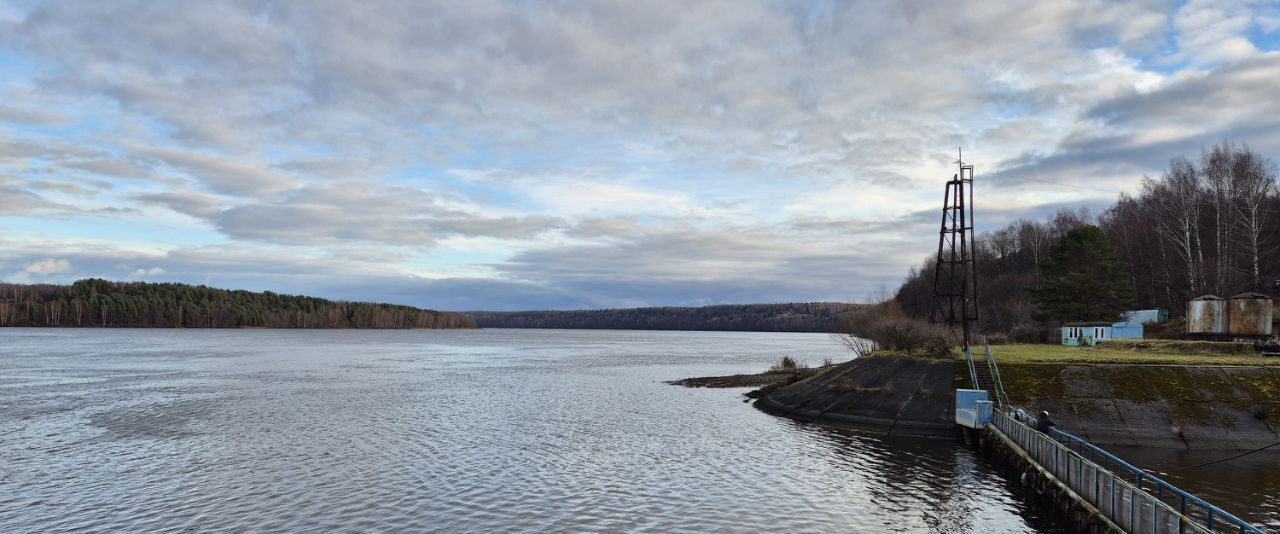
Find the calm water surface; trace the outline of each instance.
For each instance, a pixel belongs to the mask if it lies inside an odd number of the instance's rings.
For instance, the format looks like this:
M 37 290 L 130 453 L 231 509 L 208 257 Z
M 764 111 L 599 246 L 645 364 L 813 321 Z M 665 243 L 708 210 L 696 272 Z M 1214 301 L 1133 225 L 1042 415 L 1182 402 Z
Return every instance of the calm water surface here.
M 559 531 L 1038 532 L 1048 527 L 1012 495 L 1010 486 L 987 462 L 947 441 L 897 441 L 804 425 L 766 415 L 742 403 L 741 390 L 685 389 L 661 381 L 690 376 L 758 371 L 787 354 L 812 364 L 845 355 L 826 335 L 798 334 L 514 330 L 398 331 L 0 329 L 0 532 L 113 531 Z
M 1113 452 L 1138 467 L 1153 471 L 1162 479 L 1270 532 L 1280 532 L 1280 450 L 1276 447 L 1267 452 L 1254 453 L 1224 461 L 1246 451 L 1225 451 L 1113 448 Z

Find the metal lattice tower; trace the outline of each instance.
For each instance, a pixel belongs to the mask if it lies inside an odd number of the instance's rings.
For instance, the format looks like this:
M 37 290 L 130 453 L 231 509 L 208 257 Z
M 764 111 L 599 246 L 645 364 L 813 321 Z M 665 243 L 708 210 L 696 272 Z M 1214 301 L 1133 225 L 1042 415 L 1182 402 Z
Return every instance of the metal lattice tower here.
M 946 184 L 938 249 L 938 259 L 935 270 L 930 320 L 961 328 L 963 333 L 963 346 L 969 347 L 971 329 L 978 321 L 976 269 L 973 252 L 974 239 L 973 212 L 973 166 L 963 163 L 962 154 L 957 161 L 958 173 Z

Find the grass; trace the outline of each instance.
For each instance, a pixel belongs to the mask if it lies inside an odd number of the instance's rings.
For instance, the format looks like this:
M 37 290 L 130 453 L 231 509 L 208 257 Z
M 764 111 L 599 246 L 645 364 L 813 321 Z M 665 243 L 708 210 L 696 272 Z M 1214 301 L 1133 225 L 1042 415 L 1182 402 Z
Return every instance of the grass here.
M 1187 365 L 1280 366 L 1280 358 L 1258 356 L 1250 344 L 1194 341 L 1156 340 L 1111 340 L 1092 347 L 1079 347 L 1044 344 L 1011 344 L 991 346 L 992 354 L 1002 366 L 1006 364 L 1082 364 Z M 906 357 L 905 355 L 884 351 L 877 351 L 871 356 L 894 357 Z M 951 357 L 963 361 L 963 354 L 957 353 Z

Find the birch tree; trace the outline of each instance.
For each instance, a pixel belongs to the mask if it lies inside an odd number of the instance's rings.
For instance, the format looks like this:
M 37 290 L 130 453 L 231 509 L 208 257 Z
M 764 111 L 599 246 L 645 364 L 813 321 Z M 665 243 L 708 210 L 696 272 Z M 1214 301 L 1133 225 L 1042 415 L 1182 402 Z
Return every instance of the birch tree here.
M 1221 294 L 1230 283 L 1229 277 L 1232 270 L 1230 246 L 1232 242 L 1233 205 L 1234 195 L 1232 189 L 1237 180 L 1233 173 L 1233 162 L 1239 149 L 1229 141 L 1225 141 L 1202 153 L 1200 171 L 1203 176 L 1209 208 L 1212 212 L 1213 220 L 1212 237 L 1213 241 L 1214 267 L 1206 286 L 1212 293 Z
M 1154 228 L 1161 237 L 1170 244 L 1179 258 L 1186 275 L 1188 288 L 1193 294 L 1203 291 L 1203 252 L 1200 243 L 1200 215 L 1201 193 L 1194 165 L 1184 157 L 1175 157 L 1170 162 L 1170 168 L 1159 181 L 1145 178 L 1143 182 L 1144 195 L 1151 196 L 1158 206 Z
M 1231 163 L 1232 176 L 1234 180 L 1230 216 L 1237 230 L 1237 241 L 1242 250 L 1246 273 L 1252 290 L 1261 291 L 1263 287 L 1261 261 L 1264 254 L 1273 251 L 1271 242 L 1275 238 L 1274 233 L 1267 228 L 1270 217 L 1267 208 L 1267 204 L 1276 187 L 1276 165 L 1245 148 L 1235 153 Z

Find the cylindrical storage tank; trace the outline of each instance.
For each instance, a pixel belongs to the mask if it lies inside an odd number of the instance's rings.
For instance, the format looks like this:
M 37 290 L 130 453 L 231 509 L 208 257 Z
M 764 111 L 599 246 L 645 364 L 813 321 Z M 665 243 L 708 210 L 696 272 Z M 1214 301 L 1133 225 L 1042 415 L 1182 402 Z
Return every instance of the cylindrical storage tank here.
M 1227 325 L 1229 334 L 1244 336 L 1270 336 L 1272 332 L 1273 301 L 1269 296 L 1259 293 L 1243 293 L 1230 297 L 1227 302 Z
M 1226 301 L 1220 297 L 1212 295 L 1204 295 L 1188 302 L 1187 321 L 1187 334 L 1221 334 L 1226 332 Z

